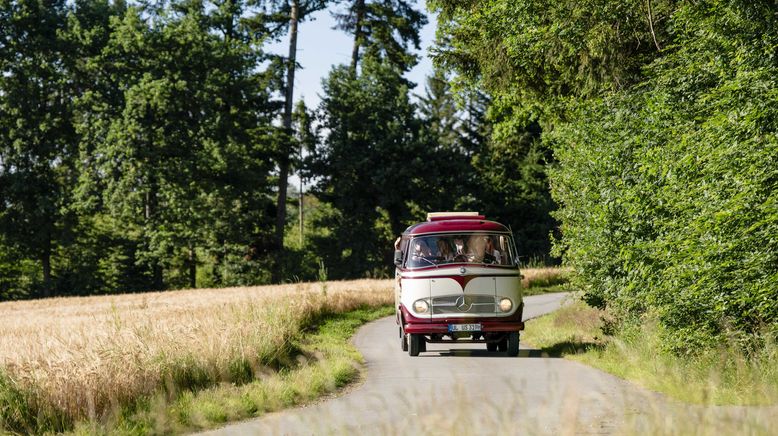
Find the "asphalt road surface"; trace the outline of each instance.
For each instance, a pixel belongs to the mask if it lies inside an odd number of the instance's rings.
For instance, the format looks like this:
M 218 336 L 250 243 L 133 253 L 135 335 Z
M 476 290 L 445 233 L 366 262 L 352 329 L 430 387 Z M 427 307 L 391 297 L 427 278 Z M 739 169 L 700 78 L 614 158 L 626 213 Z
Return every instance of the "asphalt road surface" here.
M 401 351 L 394 318 L 389 317 L 364 325 L 353 339 L 366 361 L 366 376 L 364 382 L 341 396 L 307 406 L 270 414 L 257 419 L 236 423 L 208 433 L 214 435 L 271 434 L 397 434 L 424 432 L 439 434 L 583 434 L 665 433 L 696 434 L 703 432 L 727 433 L 747 428 L 768 434 L 778 428 L 778 420 L 775 408 L 732 408 L 706 408 L 683 405 L 598 370 L 570 360 L 546 357 L 522 343 L 519 357 L 510 358 L 503 353 L 488 353 L 483 344 L 427 344 L 427 351 L 415 358 Z M 571 298 L 564 293 L 525 297 L 524 318 L 529 319 L 554 311 Z M 526 329 L 532 329 L 532 320 L 526 323 Z

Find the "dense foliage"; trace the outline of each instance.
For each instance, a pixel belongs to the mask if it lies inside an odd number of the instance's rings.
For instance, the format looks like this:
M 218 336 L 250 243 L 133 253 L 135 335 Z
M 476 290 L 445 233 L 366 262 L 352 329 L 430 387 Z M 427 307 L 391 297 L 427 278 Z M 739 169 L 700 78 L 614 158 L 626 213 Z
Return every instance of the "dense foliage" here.
M 492 122 L 507 114 L 489 115 L 494 103 L 487 92 L 452 90 L 443 70 L 433 73 L 424 96 L 412 96 L 413 84 L 402 76 L 418 61 L 419 32 L 427 19 L 414 3 L 406 0 L 212 1 L 197 0 L 135 1 L 82 0 L 71 1 L 0 0 L 0 299 L 265 283 L 276 281 L 389 276 L 393 241 L 408 224 L 421 220 L 431 210 L 477 210 L 514 226 L 524 260 L 549 258 L 552 204 L 542 167 L 549 156 L 540 140 L 537 122 L 494 133 L 505 141 L 492 142 Z M 324 100 L 319 108 L 291 105 L 295 47 L 291 44 L 288 58 L 266 52 L 268 42 L 281 40 L 323 7 L 354 40 L 351 64 L 335 66 L 324 80 Z M 294 186 L 286 202 L 287 173 L 294 170 L 311 185 L 303 198 Z
M 271 175 L 277 131 L 272 125 L 279 105 L 272 99 L 279 82 L 276 63 L 257 69 L 268 57 L 261 49 L 265 16 L 241 2 L 158 2 L 154 7 L 102 1 L 79 1 L 72 4 L 28 1 L 5 1 L 0 4 L 3 32 L 0 112 L 2 116 L 0 210 L 3 268 L 0 293 L 4 297 L 161 289 L 200 284 L 234 284 L 262 280 L 264 267 L 258 254 L 267 243 L 269 209 L 273 210 Z
M 336 211 L 320 224 L 336 230 L 323 241 L 315 241 L 335 275 L 357 276 L 364 271 L 391 263 L 390 252 L 381 248 L 391 244 L 393 237 L 404 230 L 404 224 L 413 218 L 406 203 L 424 195 L 424 182 L 431 182 L 422 171 L 424 162 L 429 162 L 428 150 L 420 140 L 421 124 L 414 114 L 414 108 L 409 100 L 407 83 L 392 64 L 367 57 L 358 78 L 353 78 L 348 68 L 344 66 L 335 69 L 324 84 L 323 127 L 328 131 L 325 140 L 313 156 L 311 168 L 320 178 L 317 185 L 317 196 L 332 205 Z
M 778 11 L 773 1 L 644 2 L 599 0 L 572 2 L 490 0 L 462 2 L 436 1 L 443 17 L 441 29 L 451 35 L 450 45 L 439 54 L 438 61 L 457 70 L 466 84 L 485 87 L 497 97 L 497 107 L 512 114 L 494 129 L 509 128 L 535 118 L 543 128 L 543 143 L 552 150 L 557 164 L 549 174 L 562 232 L 556 248 L 575 269 L 589 304 L 609 308 L 625 322 L 650 312 L 659 317 L 667 348 L 684 352 L 720 341 L 725 336 L 746 342 L 769 330 L 775 335 L 778 322 L 778 50 Z

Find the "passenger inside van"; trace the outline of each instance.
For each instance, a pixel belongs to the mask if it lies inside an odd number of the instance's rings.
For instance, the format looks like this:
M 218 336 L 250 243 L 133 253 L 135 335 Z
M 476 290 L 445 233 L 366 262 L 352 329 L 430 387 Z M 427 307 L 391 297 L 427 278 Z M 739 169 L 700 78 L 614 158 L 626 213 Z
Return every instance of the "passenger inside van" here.
M 481 234 L 474 234 L 470 236 L 467 245 L 469 249 L 469 261 L 476 263 L 485 263 L 485 253 L 486 241 L 487 237 Z
M 438 249 L 438 256 L 442 262 L 451 262 L 454 258 L 454 254 L 447 240 L 443 238 L 437 240 L 436 244 Z
M 502 255 L 499 249 L 496 248 L 492 237 L 488 236 L 487 235 L 483 263 L 489 263 L 502 264 Z
M 408 250 L 407 261 L 407 267 L 425 267 L 451 263 L 468 263 L 502 265 L 510 265 L 512 262 L 507 239 L 504 235 L 490 235 L 482 233 L 465 234 L 433 235 L 401 240 L 399 244 L 395 240 L 395 247 L 404 252 Z
M 464 242 L 464 238 L 460 236 L 454 238 L 455 249 L 454 256 L 453 260 L 457 262 L 467 262 L 472 259 L 472 255 L 467 250 Z

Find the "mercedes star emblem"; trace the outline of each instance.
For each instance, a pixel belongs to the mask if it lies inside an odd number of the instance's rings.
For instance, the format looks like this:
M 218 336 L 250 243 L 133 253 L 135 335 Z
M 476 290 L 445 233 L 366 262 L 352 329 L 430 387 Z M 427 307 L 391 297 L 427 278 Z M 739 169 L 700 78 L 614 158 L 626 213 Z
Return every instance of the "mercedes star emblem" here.
M 472 301 L 466 296 L 459 296 L 456 301 L 456 305 L 457 309 L 461 312 L 468 312 L 472 306 Z

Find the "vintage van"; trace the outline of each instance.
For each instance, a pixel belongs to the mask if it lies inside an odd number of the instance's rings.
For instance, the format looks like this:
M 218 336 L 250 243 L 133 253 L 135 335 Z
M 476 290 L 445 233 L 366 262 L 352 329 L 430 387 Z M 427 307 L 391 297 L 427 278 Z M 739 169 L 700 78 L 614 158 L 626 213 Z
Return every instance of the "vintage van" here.
M 475 212 L 440 212 L 428 214 L 427 221 L 410 226 L 405 230 L 395 247 L 395 308 L 402 349 L 414 357 L 426 350 L 426 343 L 485 343 L 487 350 L 505 352 L 512 357 L 518 355 L 520 332 L 524 327 L 522 320 L 523 305 L 520 273 L 512 233 L 505 225 L 489 220 Z

